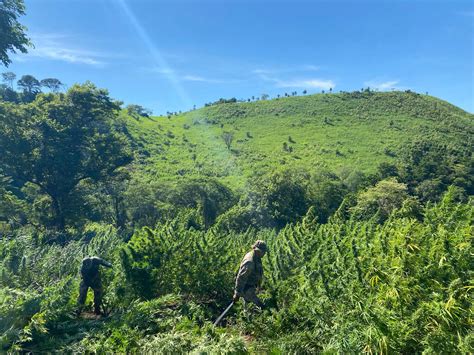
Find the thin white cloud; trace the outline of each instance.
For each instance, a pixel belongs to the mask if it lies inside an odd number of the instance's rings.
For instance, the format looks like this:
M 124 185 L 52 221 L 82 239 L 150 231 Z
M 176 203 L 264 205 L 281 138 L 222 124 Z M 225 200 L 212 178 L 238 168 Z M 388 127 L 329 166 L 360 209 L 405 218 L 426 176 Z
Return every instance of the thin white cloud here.
M 336 85 L 333 80 L 317 78 L 297 78 L 283 79 L 263 70 L 253 72 L 262 80 L 274 83 L 275 87 L 280 88 L 294 88 L 313 89 L 317 89 L 328 90 L 335 87 Z
M 47 47 L 38 47 L 30 51 L 31 56 L 50 59 L 72 63 L 76 63 L 89 65 L 96 66 L 102 66 L 106 64 L 104 62 L 95 58 L 92 53 L 81 50 L 67 48 Z
M 267 69 L 255 69 L 251 71 L 253 72 L 251 73 L 259 75 L 262 74 L 268 74 L 273 73 L 273 72 Z
M 168 75 L 174 74 L 174 70 L 170 68 L 158 67 L 153 67 L 151 68 L 145 68 L 143 69 L 147 72 L 155 73 L 159 74 Z
M 25 61 L 33 57 L 61 61 L 76 64 L 83 64 L 93 66 L 103 66 L 107 63 L 103 59 L 107 56 L 103 53 L 70 46 L 71 39 L 64 35 L 46 34 L 33 34 L 31 37 L 35 47 L 29 50 L 27 54 L 18 54 L 18 60 Z
M 211 82 L 215 80 L 211 79 L 210 79 L 199 76 L 193 75 L 185 75 L 181 77 L 182 79 L 183 80 L 188 81 L 205 82 Z
M 319 89 L 328 90 L 335 87 L 335 83 L 331 80 L 315 79 L 298 79 L 294 80 L 277 80 L 275 83 L 277 87 L 284 88 L 294 88 Z
M 300 72 L 317 71 L 321 69 L 321 68 L 322 67 L 314 65 L 309 64 L 305 65 L 302 65 L 286 67 L 278 68 L 270 68 L 260 67 L 253 70 L 252 71 L 253 74 L 261 75 L 262 74 L 268 74 L 266 75 L 272 74 L 274 75 L 288 73 Z
M 364 82 L 364 87 L 370 87 L 370 88 L 382 91 L 394 89 L 399 89 L 397 85 L 399 82 L 399 80 L 392 80 L 390 81 L 382 81 L 384 82 L 376 81 L 368 81 Z
M 238 80 L 226 79 L 218 79 L 206 77 L 200 75 L 190 74 L 185 74 L 168 67 L 164 68 L 165 67 L 153 67 L 149 68 L 142 68 L 144 71 L 161 75 L 168 76 L 172 75 L 179 81 L 184 81 L 200 83 L 221 84 L 229 84 L 238 82 Z
M 184 81 L 199 82 L 203 83 L 220 84 L 234 84 L 240 82 L 241 82 L 241 80 L 235 79 L 218 79 L 205 77 L 197 75 L 187 74 L 188 75 L 183 75 L 179 78 Z
M 311 65 L 305 65 L 301 67 L 302 70 L 311 71 L 317 71 L 321 69 L 319 66 Z

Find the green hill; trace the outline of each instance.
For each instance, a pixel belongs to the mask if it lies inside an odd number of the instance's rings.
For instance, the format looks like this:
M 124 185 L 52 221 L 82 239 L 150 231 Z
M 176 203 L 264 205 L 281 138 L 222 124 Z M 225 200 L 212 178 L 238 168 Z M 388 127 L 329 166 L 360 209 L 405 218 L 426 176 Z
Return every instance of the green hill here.
M 419 139 L 427 139 L 450 145 L 456 149 L 472 146 L 474 127 L 473 115 L 437 98 L 410 92 L 375 93 L 370 91 L 349 93 L 325 94 L 284 98 L 247 103 L 225 103 L 199 109 L 179 115 L 134 119 L 127 116 L 127 126 L 135 141 L 142 164 L 142 169 L 161 180 L 177 180 L 192 176 L 215 177 L 234 188 L 243 187 L 248 179 L 254 175 L 268 173 L 280 167 L 294 169 L 302 167 L 312 170 L 322 168 L 339 173 L 356 170 L 366 173 L 372 173 L 381 162 L 394 162 L 404 146 Z M 229 150 L 223 137 L 227 132 L 233 137 Z
M 420 353 L 472 353 L 472 245 L 474 206 L 473 115 L 435 98 L 409 92 L 324 94 L 247 103 L 224 103 L 169 117 L 142 117 L 121 111 L 122 119 L 116 119 L 117 105 L 106 93 L 89 83 L 72 87 L 67 93 L 39 95 L 32 103 L 0 103 L 0 161 L 4 162 L 0 168 L 0 352 L 18 352 L 207 354 Z M 266 240 L 270 250 L 263 259 L 264 279 L 258 295 L 267 308 L 261 311 L 237 301 L 219 328 L 212 325 L 233 296 L 237 266 L 256 239 Z M 78 270 L 85 255 L 99 255 L 114 266 L 102 271 L 104 317 L 91 316 L 92 291 L 87 298 L 84 310 L 76 304 L 80 282 Z

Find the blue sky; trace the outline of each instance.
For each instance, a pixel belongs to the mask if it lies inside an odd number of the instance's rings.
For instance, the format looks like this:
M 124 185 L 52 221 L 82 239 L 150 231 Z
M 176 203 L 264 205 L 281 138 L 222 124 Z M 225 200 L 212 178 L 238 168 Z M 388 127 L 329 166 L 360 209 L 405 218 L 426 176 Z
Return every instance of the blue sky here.
M 222 97 L 244 99 L 266 93 L 271 97 L 293 91 L 314 93 L 329 89 L 349 91 L 369 86 L 378 90 L 410 89 L 442 98 L 470 112 L 474 112 L 474 6 L 472 1 L 424 1 L 418 0 L 380 1 L 326 1 L 216 0 L 212 1 L 184 0 L 26 0 L 27 15 L 21 18 L 35 46 L 27 55 L 15 55 L 9 69 L 18 75 L 31 74 L 39 78 L 56 77 L 68 85 L 89 80 L 109 90 L 113 97 L 129 103 L 141 104 L 159 114 L 169 111 L 187 110 Z

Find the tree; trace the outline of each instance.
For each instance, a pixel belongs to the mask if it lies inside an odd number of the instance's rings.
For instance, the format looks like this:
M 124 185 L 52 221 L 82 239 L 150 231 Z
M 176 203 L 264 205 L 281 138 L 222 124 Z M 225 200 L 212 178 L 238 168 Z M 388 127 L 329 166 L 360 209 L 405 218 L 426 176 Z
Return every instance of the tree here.
M 0 100 L 17 103 L 19 101 L 18 97 L 18 93 L 14 90 L 9 87 L 5 84 L 0 84 Z
M 63 230 L 69 216 L 74 217 L 74 204 L 80 196 L 75 193 L 76 188 L 83 180 L 100 181 L 105 179 L 119 167 L 131 162 L 131 156 L 126 138 L 115 129 L 118 105 L 110 99 L 106 90 L 99 89 L 89 82 L 83 85 L 75 85 L 64 95 L 42 95 L 37 97 L 33 103 L 19 106 L 7 103 L 0 103 L 0 163 L 6 175 L 12 177 L 17 184 L 29 183 L 38 186 L 41 191 L 49 197 L 53 216 L 52 225 Z
M 16 74 L 12 72 L 5 72 L 3 73 L 2 74 L 2 78 L 5 83 L 9 84 L 11 90 L 13 90 L 13 82 L 16 78 Z
M 383 163 L 380 163 L 377 169 L 377 173 L 376 174 L 378 179 L 381 180 L 385 179 L 389 177 L 398 177 L 399 173 L 398 174 L 398 169 L 396 165 L 385 162 L 381 162 Z
M 371 187 L 360 193 L 357 199 L 357 205 L 350 210 L 358 218 L 369 218 L 378 212 L 379 214 L 380 221 L 384 221 L 394 209 L 402 207 L 403 202 L 408 196 L 408 190 L 406 185 L 398 182 L 395 178 L 389 178 L 379 182 L 373 187 Z
M 269 95 L 265 93 L 261 95 L 261 99 L 263 100 L 267 100 L 269 97 Z
M 329 217 L 336 211 L 347 194 L 348 190 L 344 183 L 339 177 L 332 173 L 324 171 L 320 171 L 311 177 L 308 192 L 310 203 L 314 208 L 314 213 L 318 218 L 318 222 L 322 223 L 326 223 Z
M 15 53 L 18 51 L 23 53 L 27 53 L 27 47 L 31 45 L 30 41 L 26 36 L 24 32 L 27 29 L 18 22 L 18 17 L 25 14 L 24 0 L 2 0 L 0 4 L 0 60 L 4 66 L 8 66 L 11 62 L 9 56 L 9 52 Z
M 215 221 L 218 216 L 229 209 L 235 202 L 235 198 L 231 190 L 226 186 L 216 180 L 208 178 L 204 179 L 196 178 L 185 182 L 177 187 L 177 188 L 170 196 L 170 202 L 175 206 L 180 207 L 197 209 L 200 219 L 202 219 L 202 225 L 206 228 L 210 227 Z
M 222 135 L 222 137 L 225 143 L 228 150 L 230 150 L 231 146 L 234 136 L 232 132 L 224 132 Z
M 41 85 L 40 83 L 34 76 L 30 75 L 24 75 L 17 83 L 18 87 L 19 87 L 24 90 L 23 91 L 21 95 L 21 101 L 28 103 L 32 102 L 41 91 Z
M 126 109 L 128 114 L 136 119 L 140 117 L 149 117 L 152 113 L 152 111 L 143 107 L 143 106 L 135 104 L 131 104 L 126 107 Z M 169 112 L 167 112 L 168 116 L 172 114 Z
M 29 94 L 36 94 L 40 92 L 41 90 L 41 85 L 40 83 L 34 76 L 30 75 L 23 75 L 19 81 L 17 83 L 18 86 L 23 89 L 23 91 Z
M 278 228 L 282 228 L 289 223 L 293 223 L 297 221 L 306 214 L 309 206 L 306 190 L 307 180 L 306 172 L 285 170 L 276 172 L 269 176 L 257 178 L 248 198 L 250 204 L 258 203 L 254 208 L 261 215 L 260 219 L 265 220 L 265 214 L 269 217 L 271 222 Z
M 43 79 L 40 81 L 40 85 L 47 88 L 51 91 L 55 93 L 58 92 L 63 85 L 63 83 L 59 80 L 55 78 L 45 78 L 47 79 Z

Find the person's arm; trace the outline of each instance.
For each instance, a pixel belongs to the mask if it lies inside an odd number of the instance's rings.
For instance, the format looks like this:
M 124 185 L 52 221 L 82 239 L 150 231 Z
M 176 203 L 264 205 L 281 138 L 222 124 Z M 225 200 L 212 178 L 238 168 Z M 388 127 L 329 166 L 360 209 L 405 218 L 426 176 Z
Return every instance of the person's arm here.
M 104 267 L 112 268 L 112 264 L 109 262 L 102 259 L 101 258 L 102 263 L 101 261 L 101 265 L 106 266 Z
M 96 257 L 96 262 L 100 265 L 110 268 L 112 267 L 112 264 L 103 259 Z

